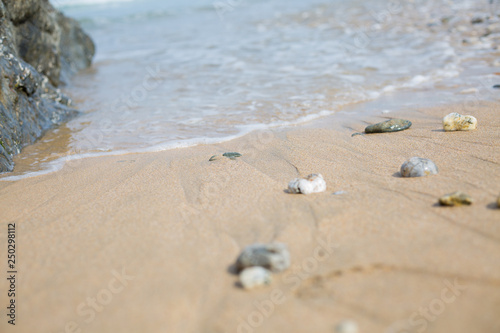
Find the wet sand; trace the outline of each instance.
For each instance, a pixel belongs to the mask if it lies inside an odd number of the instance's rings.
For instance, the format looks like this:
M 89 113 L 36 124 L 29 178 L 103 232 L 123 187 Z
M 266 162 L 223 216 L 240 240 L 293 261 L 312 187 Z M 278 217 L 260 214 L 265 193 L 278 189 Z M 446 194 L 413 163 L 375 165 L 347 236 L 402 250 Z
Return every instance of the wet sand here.
M 254 133 L 230 142 L 161 152 L 86 159 L 68 164 L 59 172 L 13 182 L 0 182 L 1 248 L 6 249 L 7 223 L 16 223 L 18 264 L 16 332 L 332 332 L 339 321 L 350 318 L 358 323 L 361 332 L 496 332 L 500 331 L 500 211 L 494 203 L 500 192 L 500 125 L 498 104 L 484 102 L 464 111 L 463 105 L 364 115 L 339 114 L 305 125 L 286 129 Z M 292 268 L 275 277 L 272 286 L 252 291 L 241 290 L 231 267 L 242 248 L 252 242 L 285 242 L 291 250 Z M 305 196 L 288 194 L 285 190 L 291 178 L 321 172 L 327 183 L 327 192 Z M 414 155 L 432 159 L 441 171 L 437 176 L 408 179 L 399 177 L 400 164 Z M 366 125 L 391 117 L 411 119 L 414 125 L 408 131 L 351 137 L 352 133 L 362 131 Z M 448 133 L 442 131 L 441 118 L 452 111 L 474 115 L 479 123 L 477 131 Z M 467 191 L 476 201 L 469 207 L 442 208 L 437 205 L 438 196 L 458 190 Z M 229 151 L 241 152 L 244 157 L 208 162 L 210 156 Z M 13 331 L 4 315 L 0 325 L 0 331 Z M 7 279 L 1 279 L 0 290 L 8 290 Z M 8 301 L 5 291 L 0 296 L 3 308 Z M 1 265 L 6 270 L 5 255 Z

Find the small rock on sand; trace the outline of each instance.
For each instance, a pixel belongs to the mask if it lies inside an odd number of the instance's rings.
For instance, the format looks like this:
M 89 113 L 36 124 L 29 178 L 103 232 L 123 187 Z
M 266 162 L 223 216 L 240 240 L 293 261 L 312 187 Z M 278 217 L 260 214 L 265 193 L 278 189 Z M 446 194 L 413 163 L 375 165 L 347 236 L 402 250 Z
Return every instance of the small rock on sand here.
M 223 154 L 223 156 L 231 159 L 234 160 L 237 158 L 243 156 L 239 153 L 235 152 L 227 152 Z
M 475 117 L 467 115 L 462 115 L 458 113 L 451 113 L 443 118 L 443 127 L 445 131 L 464 131 L 475 130 L 477 126 L 477 120 Z
M 476 88 L 468 88 L 470 89 L 465 89 L 461 91 L 460 90 L 460 94 L 473 94 L 478 93 L 478 89 Z
M 237 259 L 236 263 L 236 267 L 238 271 L 242 270 L 249 267 L 259 266 L 267 269 L 273 272 L 280 272 L 286 270 L 290 265 L 290 255 L 286 244 L 280 243 L 261 244 L 258 243 L 246 246 Z
M 428 159 L 417 157 L 411 157 L 408 161 L 404 162 L 401 168 L 400 172 L 403 177 L 419 177 L 437 174 L 438 173 L 438 169 L 434 162 Z
M 345 320 L 336 325 L 335 330 L 336 333 L 358 333 L 359 331 L 359 329 L 357 323 L 351 320 Z
M 405 130 L 411 127 L 412 124 L 411 121 L 402 119 L 391 119 L 386 121 L 371 125 L 366 127 L 364 132 L 368 134 L 372 133 L 376 133 L 395 132 Z
M 323 178 L 321 174 L 310 174 L 304 179 L 296 178 L 289 182 L 288 188 L 291 193 L 299 193 L 306 194 L 324 192 L 326 189 L 326 183 Z
M 246 289 L 251 289 L 262 286 L 269 285 L 272 281 L 272 277 L 270 271 L 262 267 L 257 266 L 253 267 L 246 268 L 240 273 L 239 278 L 241 285 Z
M 453 193 L 452 193 L 442 196 L 439 200 L 440 205 L 445 206 L 453 206 L 470 205 L 473 203 L 473 199 L 467 194 L 463 192 L 458 191 Z

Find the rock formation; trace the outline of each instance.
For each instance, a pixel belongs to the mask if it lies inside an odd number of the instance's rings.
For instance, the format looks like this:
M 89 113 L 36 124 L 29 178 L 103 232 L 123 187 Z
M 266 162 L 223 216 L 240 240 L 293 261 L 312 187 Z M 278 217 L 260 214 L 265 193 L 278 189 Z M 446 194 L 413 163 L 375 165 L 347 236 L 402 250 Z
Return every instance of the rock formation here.
M 90 65 L 95 50 L 93 42 L 76 21 L 66 17 L 52 6 L 48 0 L 0 0 L 0 168 L 0 172 L 11 171 L 13 167 L 12 157 L 25 146 L 32 143 L 48 129 L 65 121 L 78 113 L 71 106 L 71 101 L 56 88 L 66 82 L 72 74 Z

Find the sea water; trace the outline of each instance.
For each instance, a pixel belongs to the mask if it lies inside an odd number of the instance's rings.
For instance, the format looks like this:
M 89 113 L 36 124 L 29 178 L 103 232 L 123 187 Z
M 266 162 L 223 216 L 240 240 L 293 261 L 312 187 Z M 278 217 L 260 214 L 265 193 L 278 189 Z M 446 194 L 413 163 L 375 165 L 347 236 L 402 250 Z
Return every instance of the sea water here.
M 76 18 L 95 41 L 97 51 L 92 67 L 75 76 L 63 90 L 72 98 L 81 115 L 59 128 L 51 131 L 36 144 L 24 150 L 16 159 L 16 171 L 6 181 L 58 170 L 69 160 L 101 155 L 157 151 L 233 139 L 254 130 L 294 125 L 332 114 L 351 104 L 372 100 L 402 91 L 442 91 L 439 103 L 452 103 L 461 90 L 479 85 L 463 78 L 469 65 L 463 65 L 487 46 L 464 49 L 451 30 L 444 27 L 444 19 L 452 20 L 459 13 L 463 16 L 478 10 L 489 11 L 488 4 L 476 1 L 292 0 L 54 0 L 53 4 L 67 15 Z

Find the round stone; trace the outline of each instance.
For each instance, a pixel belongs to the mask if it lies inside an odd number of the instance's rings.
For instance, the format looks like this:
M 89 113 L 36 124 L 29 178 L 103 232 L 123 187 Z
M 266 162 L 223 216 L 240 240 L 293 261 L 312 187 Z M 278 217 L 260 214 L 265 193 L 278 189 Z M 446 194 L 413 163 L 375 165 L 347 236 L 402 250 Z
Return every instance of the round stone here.
M 401 169 L 401 175 L 404 177 L 420 177 L 437 174 L 438 173 L 438 169 L 434 162 L 428 159 L 417 157 L 413 157 L 402 164 Z

